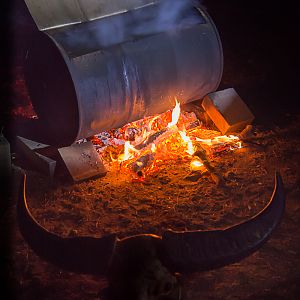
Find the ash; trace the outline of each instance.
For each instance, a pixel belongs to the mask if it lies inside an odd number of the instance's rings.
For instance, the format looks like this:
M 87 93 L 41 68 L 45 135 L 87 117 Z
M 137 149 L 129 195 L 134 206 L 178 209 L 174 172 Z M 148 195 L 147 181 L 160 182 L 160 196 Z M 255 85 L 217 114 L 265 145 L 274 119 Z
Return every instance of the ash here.
M 264 207 L 272 193 L 274 171 L 280 169 L 287 191 L 287 209 L 282 223 L 270 241 L 259 251 L 242 262 L 209 272 L 192 274 L 182 279 L 184 284 L 184 300 L 203 299 L 232 299 L 232 295 L 239 299 L 265 299 L 271 295 L 280 295 L 281 299 L 292 299 L 296 293 L 299 276 L 300 210 L 299 201 L 299 178 L 298 166 L 300 149 L 299 130 L 300 120 L 284 129 L 276 128 L 267 131 L 255 126 L 253 136 L 242 148 L 235 151 L 224 151 L 211 157 L 210 162 L 225 181 L 218 186 L 209 172 L 200 173 L 190 171 L 188 162 L 179 158 L 163 165 L 159 171 L 142 182 L 132 181 L 131 175 L 117 171 L 111 171 L 104 177 L 77 184 L 65 185 L 55 182 L 51 184 L 48 180 L 33 172 L 28 173 L 28 201 L 34 217 L 49 230 L 64 236 L 91 235 L 100 236 L 106 233 L 117 232 L 120 237 L 141 233 L 151 233 L 160 234 L 168 228 L 179 230 L 208 229 L 221 228 L 241 222 L 255 215 Z M 20 299 L 102 299 L 98 290 L 104 289 L 107 283 L 105 278 L 97 278 L 65 272 L 40 260 L 27 246 L 16 228 L 14 260 L 14 278 L 17 286 L 16 290 Z

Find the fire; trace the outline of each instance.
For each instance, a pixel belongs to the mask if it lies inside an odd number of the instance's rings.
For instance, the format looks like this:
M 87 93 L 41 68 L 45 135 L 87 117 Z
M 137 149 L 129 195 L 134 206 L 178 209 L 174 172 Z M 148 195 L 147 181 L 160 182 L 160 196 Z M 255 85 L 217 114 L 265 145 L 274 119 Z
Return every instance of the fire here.
M 207 139 L 195 138 L 197 139 L 195 140 L 208 145 L 211 146 L 222 143 L 225 143 L 233 141 L 239 141 L 239 139 L 238 137 L 233 135 L 229 135 L 229 136 L 224 135 L 222 136 L 217 136 L 211 139 Z
M 158 171 L 160 166 L 168 161 L 181 157 L 182 159 L 190 161 L 190 170 L 203 172 L 206 168 L 200 158 L 194 155 L 200 144 L 201 149 L 206 152 L 206 156 L 217 152 L 234 150 L 242 147 L 241 142 L 237 136 L 231 135 L 219 135 L 219 132 L 207 129 L 201 124 L 194 113 L 184 112 L 181 111 L 180 102 L 175 98 L 175 105 L 173 109 L 162 114 L 149 117 L 127 124 L 123 127 L 109 132 L 105 132 L 93 137 L 92 142 L 103 159 L 109 165 L 108 169 L 115 168 L 121 168 L 121 171 L 128 171 L 132 173 L 134 180 L 141 181 L 146 177 Z
M 175 97 L 175 100 L 176 104 L 173 110 L 172 111 L 172 121 L 169 123 L 168 123 L 167 127 L 170 128 L 173 126 L 175 126 L 178 122 L 180 115 L 181 110 L 180 108 L 180 104 L 177 100 Z
M 159 116 L 154 116 L 156 117 L 151 118 L 148 123 L 142 130 L 142 132 L 141 136 L 137 137 L 131 144 L 130 141 L 125 141 L 124 148 L 124 153 L 119 155 L 118 160 L 119 162 L 123 162 L 134 158 L 139 155 L 142 151 L 139 150 L 134 147 L 134 145 L 139 145 L 146 141 L 151 135 L 156 120 L 158 120 Z M 175 99 L 176 104 L 175 105 L 174 109 L 172 111 L 172 117 L 171 122 L 168 123 L 167 128 L 172 128 L 176 127 L 177 124 L 180 116 L 181 111 L 180 108 L 180 103 Z M 184 141 L 188 144 L 188 148 L 187 152 L 190 153 L 192 148 L 193 147 L 191 142 L 187 136 L 185 134 Z M 150 149 L 152 153 L 155 153 L 156 149 L 156 147 L 155 143 L 151 143 Z M 141 162 L 137 162 L 138 165 L 141 166 Z M 184 134 L 184 132 L 179 132 L 180 134 Z
M 129 141 L 126 141 L 124 145 L 124 154 L 122 154 L 120 155 L 118 160 L 121 161 L 126 161 L 130 159 L 134 158 L 135 154 L 139 152 L 139 151 L 134 148 L 130 143 Z
M 202 170 L 204 169 L 204 165 L 200 160 L 196 159 L 195 159 L 191 161 L 190 165 L 190 169 L 193 171 L 197 171 Z
M 151 150 L 153 153 L 156 152 L 156 147 L 154 143 L 152 143 L 151 146 Z
M 242 148 L 242 144 L 238 136 L 232 135 L 225 136 L 227 135 L 223 135 L 221 136 L 216 136 L 212 138 L 208 139 L 205 139 L 196 137 L 195 140 L 205 147 L 206 147 L 207 151 L 212 151 L 214 148 L 221 147 L 224 145 L 229 145 L 229 150 L 234 151 L 234 150 Z
M 193 155 L 195 153 L 195 149 L 191 140 L 190 137 L 187 136 L 185 131 L 179 131 L 179 133 L 182 139 L 187 146 L 187 150 L 186 151 L 189 155 Z

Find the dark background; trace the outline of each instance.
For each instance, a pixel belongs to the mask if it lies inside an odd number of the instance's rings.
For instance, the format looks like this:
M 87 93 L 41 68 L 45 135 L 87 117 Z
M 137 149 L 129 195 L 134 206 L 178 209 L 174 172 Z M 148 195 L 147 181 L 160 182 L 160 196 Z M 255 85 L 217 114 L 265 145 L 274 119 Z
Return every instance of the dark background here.
M 253 111 L 258 124 L 269 124 L 274 121 L 284 121 L 287 114 L 294 115 L 299 113 L 298 85 L 300 77 L 299 64 L 299 36 L 300 31 L 299 20 L 299 13 L 292 1 L 279 2 L 273 1 L 204 0 L 203 2 L 217 27 L 222 41 L 224 53 L 224 71 L 220 89 L 233 86 Z M 21 104 L 23 100 L 14 93 L 14 82 L 17 76 L 22 76 L 22 67 L 26 53 L 28 40 L 36 28 L 23 0 L 16 0 L 12 1 L 5 1 L 2 9 L 0 42 L 1 76 L 1 91 L 0 126 L 8 128 L 12 118 L 10 113 L 13 106 Z
M 258 124 L 267 124 L 273 121 L 283 121 L 287 114 L 298 114 L 300 105 L 297 89 L 300 77 L 299 66 L 299 35 L 300 31 L 299 20 L 299 11 L 288 1 L 283 2 L 275 1 L 237 1 L 233 0 L 225 1 L 210 0 L 205 2 L 208 10 L 216 24 L 222 40 L 224 51 L 224 73 L 220 88 L 230 86 L 234 87 L 253 111 Z
M 299 36 L 300 31 L 299 20 L 299 13 L 292 1 L 279 2 L 274 1 L 203 0 L 203 2 L 217 27 L 222 41 L 224 53 L 224 71 L 220 89 L 233 86 L 253 111 L 258 124 L 268 124 L 269 122 L 282 120 L 288 114 L 294 115 L 299 113 L 298 85 L 300 77 L 299 64 Z M 5 1 L 1 11 L 1 53 L 0 57 L 1 61 L 1 94 L 0 125 L 7 128 L 12 120 L 10 112 L 13 106 L 22 103 L 22 99 L 17 99 L 13 89 L 13 83 L 21 68 L 17 71 L 17 67 L 22 67 L 26 53 L 28 40 L 36 28 L 23 0 L 15 0 L 13 1 Z

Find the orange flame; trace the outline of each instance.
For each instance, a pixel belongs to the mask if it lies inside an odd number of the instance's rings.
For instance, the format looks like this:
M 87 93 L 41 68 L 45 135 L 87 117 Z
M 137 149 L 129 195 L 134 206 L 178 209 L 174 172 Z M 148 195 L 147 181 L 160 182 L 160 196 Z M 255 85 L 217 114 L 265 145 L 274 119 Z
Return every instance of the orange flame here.
M 203 139 L 196 137 L 196 141 L 198 141 L 205 144 L 209 146 L 217 145 L 218 144 L 231 142 L 235 141 L 239 141 L 239 139 L 238 137 L 233 135 L 229 135 L 229 136 L 224 135 L 222 136 L 218 136 L 211 139 Z
M 202 163 L 203 162 L 197 159 L 195 159 L 191 161 L 190 166 L 190 167 L 192 171 L 196 171 L 203 170 L 204 168 L 204 164 Z
M 176 125 L 179 119 L 181 110 L 180 109 L 180 104 L 175 97 L 176 104 L 173 110 L 172 111 L 172 121 L 169 123 L 168 123 L 167 127 L 170 128 L 171 128 L 171 127 Z
M 187 149 L 186 151 L 189 155 L 193 155 L 195 153 L 195 149 L 191 140 L 190 137 L 187 136 L 185 131 L 179 131 L 179 133 L 182 139 L 186 144 L 187 145 Z
M 170 111 L 163 114 L 145 118 L 141 120 L 127 124 L 125 128 L 120 129 L 119 134 L 128 130 L 135 129 L 137 133 L 134 133 L 132 141 L 124 141 L 124 137 L 117 137 L 119 144 L 115 147 L 108 149 L 110 160 L 114 166 L 118 165 L 130 171 L 136 172 L 134 168 L 140 167 L 143 171 L 143 175 L 139 177 L 139 181 L 146 176 L 154 173 L 165 160 L 174 159 L 181 155 L 190 160 L 190 169 L 193 171 L 204 171 L 205 167 L 201 159 L 192 157 L 196 150 L 196 146 L 192 142 L 197 142 L 203 144 L 203 149 L 209 153 L 218 152 L 225 150 L 235 150 L 242 147 L 239 137 L 232 135 L 218 135 L 219 133 L 215 131 L 202 128 L 201 126 L 193 127 L 188 126 L 197 120 L 196 115 L 191 115 L 191 113 L 181 112 L 180 104 L 175 97 L 175 106 L 171 112 L 172 118 L 170 123 L 169 121 Z M 123 153 L 120 154 L 122 147 L 117 147 L 124 143 Z M 186 131 L 185 126 L 190 129 Z M 178 124 L 180 118 L 180 126 Z M 112 152 L 118 154 L 113 155 Z M 115 137 L 112 142 L 113 145 Z M 188 156 L 184 155 L 186 152 Z
M 151 150 L 153 153 L 156 152 L 156 146 L 153 142 L 151 145 Z
M 128 160 L 134 158 L 135 155 L 133 154 L 140 152 L 134 148 L 130 143 L 129 141 L 126 141 L 124 145 L 124 153 L 120 155 L 119 154 L 118 161 L 120 162 Z

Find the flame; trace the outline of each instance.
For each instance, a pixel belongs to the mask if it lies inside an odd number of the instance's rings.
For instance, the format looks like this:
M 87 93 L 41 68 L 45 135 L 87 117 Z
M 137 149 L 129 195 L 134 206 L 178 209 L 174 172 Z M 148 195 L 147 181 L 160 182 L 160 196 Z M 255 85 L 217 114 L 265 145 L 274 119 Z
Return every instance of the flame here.
M 154 127 L 153 129 L 154 125 L 154 123 L 158 118 L 159 120 L 159 116 L 156 116 L 152 118 L 149 123 L 149 128 L 150 130 L 154 130 Z
M 153 153 L 156 152 L 156 146 L 153 142 L 151 145 L 151 150 Z
M 182 139 L 186 144 L 187 145 L 187 149 L 186 152 L 191 155 L 193 155 L 195 153 L 195 149 L 191 140 L 190 137 L 187 136 L 185 131 L 179 131 L 179 133 Z
M 237 141 L 235 145 L 235 147 L 230 146 L 230 150 L 235 151 L 233 150 L 240 149 L 242 148 L 242 144 L 241 141 Z
M 204 166 L 204 164 L 202 163 L 203 162 L 197 159 L 195 159 L 191 161 L 190 166 L 190 167 L 192 171 L 196 171 L 203 170 Z
M 211 139 L 203 139 L 196 137 L 196 141 L 198 141 L 205 144 L 209 146 L 217 145 L 219 144 L 231 142 L 236 141 L 239 141 L 239 137 L 233 135 L 229 135 L 229 136 L 224 135 L 222 136 L 217 136 Z M 241 142 L 240 145 L 241 147 Z M 240 142 L 236 142 L 238 143 Z
M 172 121 L 169 123 L 168 123 L 167 127 L 169 128 L 176 125 L 179 119 L 181 110 L 180 109 L 180 104 L 177 100 L 175 97 L 175 100 L 176 104 L 173 110 L 172 111 Z
M 158 171 L 161 165 L 167 160 L 176 159 L 181 156 L 190 161 L 190 169 L 193 171 L 205 171 L 205 166 L 199 157 L 192 157 L 200 143 L 204 151 L 209 155 L 223 151 L 235 150 L 242 147 L 241 141 L 238 136 L 230 135 L 219 135 L 219 132 L 203 128 L 202 125 L 195 125 L 199 121 L 194 113 L 181 112 L 180 104 L 175 97 L 175 105 L 172 110 L 162 114 L 149 117 L 127 124 L 121 128 L 100 134 L 91 140 L 101 156 L 110 164 L 111 168 L 118 167 L 125 171 L 130 171 L 138 182 L 142 182 L 146 176 L 150 175 Z M 170 123 L 170 112 L 172 117 Z M 136 173 L 138 168 L 139 174 Z
M 135 154 L 136 153 L 140 152 L 134 148 L 130 143 L 130 141 L 126 141 L 124 145 L 124 153 L 120 155 L 119 154 L 118 161 L 121 162 L 134 158 Z

